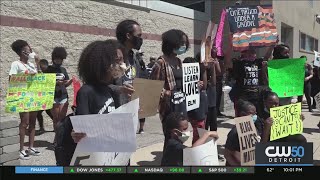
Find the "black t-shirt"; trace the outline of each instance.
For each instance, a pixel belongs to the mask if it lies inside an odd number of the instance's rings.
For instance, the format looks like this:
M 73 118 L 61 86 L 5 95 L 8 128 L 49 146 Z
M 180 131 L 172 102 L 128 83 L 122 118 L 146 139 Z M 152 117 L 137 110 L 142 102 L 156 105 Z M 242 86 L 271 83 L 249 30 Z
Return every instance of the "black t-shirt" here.
M 177 68 L 172 68 L 172 69 L 174 76 L 176 84 L 176 90 L 182 90 L 183 84 L 183 73 L 182 68 L 176 69 Z
M 181 142 L 175 139 L 169 139 L 163 152 L 163 158 L 162 156 L 161 166 L 183 166 L 183 150 L 185 147 Z
M 62 77 L 64 78 L 60 79 L 56 79 L 59 80 L 68 80 L 70 79 L 67 72 L 65 68 L 60 66 L 61 67 L 57 67 L 53 65 L 50 65 L 44 73 L 56 73 L 57 78 Z M 64 99 L 69 97 L 68 96 L 68 95 L 66 87 L 63 85 L 56 85 L 54 98 Z
M 261 59 L 257 59 L 254 61 L 242 60 L 238 60 L 234 62 L 234 71 L 233 69 L 235 80 L 236 78 L 236 85 L 238 89 L 239 93 L 239 95 L 243 97 L 247 97 L 249 99 L 258 98 L 259 96 L 259 88 L 262 84 L 262 75 L 261 71 L 263 59 L 259 58 Z
M 112 92 L 110 88 L 106 86 L 99 86 L 99 87 L 88 85 L 83 85 L 80 89 L 77 94 L 77 102 L 76 115 L 98 114 L 106 114 L 111 112 L 116 108 L 116 104 L 114 99 L 112 95 Z

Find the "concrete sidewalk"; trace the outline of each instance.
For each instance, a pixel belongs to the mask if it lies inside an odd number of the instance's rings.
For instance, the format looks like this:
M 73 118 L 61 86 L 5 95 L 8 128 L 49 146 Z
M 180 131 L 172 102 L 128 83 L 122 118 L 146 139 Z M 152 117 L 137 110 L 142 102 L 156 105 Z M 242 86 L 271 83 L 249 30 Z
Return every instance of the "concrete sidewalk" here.
M 158 116 L 154 116 L 146 119 L 145 128 L 145 134 L 137 134 L 137 140 L 138 148 L 136 152 L 132 155 L 131 161 L 131 165 L 146 166 L 155 166 L 160 165 L 161 160 L 162 156 L 163 142 L 164 138 L 162 131 L 162 127 Z M 41 135 L 35 137 L 35 146 L 41 151 L 42 155 L 40 156 L 34 156 L 29 160 L 21 160 L 21 165 L 55 165 L 55 158 L 52 144 L 54 136 L 54 134 L 52 131 L 52 122 L 46 118 L 45 128 L 49 131 Z M 307 138 L 308 142 L 313 142 L 313 150 L 314 164 L 320 165 L 320 131 L 317 125 L 320 119 L 320 112 L 316 110 L 312 113 L 308 112 L 304 106 L 303 113 L 305 115 L 304 126 L 304 131 L 303 135 Z M 225 114 L 231 117 L 229 118 L 218 118 L 218 131 L 219 135 L 218 144 L 218 151 L 220 155 L 222 155 L 228 132 L 233 127 L 234 123 L 233 119 L 231 118 L 234 114 L 234 112 L 226 112 Z M 219 162 L 221 166 L 225 164 L 224 160 Z M 191 143 L 189 140 L 187 143 Z M 192 137 L 189 138 L 191 141 Z M 27 143 L 27 136 L 26 141 Z

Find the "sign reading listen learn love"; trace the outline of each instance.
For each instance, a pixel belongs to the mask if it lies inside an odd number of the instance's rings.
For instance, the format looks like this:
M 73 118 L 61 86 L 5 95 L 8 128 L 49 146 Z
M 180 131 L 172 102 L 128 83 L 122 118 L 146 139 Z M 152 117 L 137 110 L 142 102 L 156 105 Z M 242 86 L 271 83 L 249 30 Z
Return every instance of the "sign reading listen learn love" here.
M 182 67 L 183 69 L 183 92 L 185 93 L 186 97 L 186 101 L 187 111 L 190 111 L 199 108 L 200 104 L 200 91 L 198 85 L 199 80 L 200 82 L 200 70 L 199 63 L 183 63 Z
M 21 74 L 17 75 L 12 75 L 10 79 L 9 86 L 7 93 L 6 104 L 6 112 L 27 112 L 51 109 L 53 105 L 54 99 L 54 95 L 56 80 L 56 74 L 38 74 L 34 75 Z

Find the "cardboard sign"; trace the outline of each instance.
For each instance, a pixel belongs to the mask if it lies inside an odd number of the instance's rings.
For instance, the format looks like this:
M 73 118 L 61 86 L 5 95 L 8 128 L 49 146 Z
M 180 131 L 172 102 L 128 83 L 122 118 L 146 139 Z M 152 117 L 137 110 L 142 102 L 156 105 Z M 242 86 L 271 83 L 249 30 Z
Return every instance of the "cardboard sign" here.
M 148 117 L 156 115 L 158 111 L 158 108 L 160 96 L 164 85 L 164 81 L 151 80 L 145 79 L 135 78 L 133 84 L 135 91 L 132 98 L 133 99 L 139 98 L 140 100 L 140 104 L 139 119 Z
M 241 161 L 241 165 L 244 166 L 254 166 L 255 164 L 255 147 L 259 140 L 255 126 L 251 116 L 247 116 L 243 117 L 235 118 L 236 127 L 237 129 L 240 147 Z
M 303 130 L 303 123 L 301 119 L 301 103 L 297 103 L 295 104 L 291 104 L 289 105 L 272 108 L 270 110 L 270 115 L 273 119 L 273 123 L 271 127 L 270 140 L 271 141 L 292 135 L 297 134 L 302 134 Z
M 198 85 L 199 80 L 200 82 L 200 68 L 199 63 L 184 63 L 182 64 L 183 72 L 183 92 L 185 93 L 186 97 L 186 103 L 187 111 L 190 111 L 199 108 L 200 104 L 200 91 Z
M 271 60 L 268 63 L 269 87 L 275 92 L 277 93 L 279 97 L 287 97 L 298 96 L 303 95 L 305 72 L 305 65 L 306 59 L 304 58 L 299 58 L 295 59 L 291 59 Z
M 275 44 L 278 36 L 272 6 L 234 6 L 227 8 L 229 27 L 230 25 L 230 31 L 233 35 L 232 42 L 234 51 L 241 51 L 249 48 L 250 47 L 258 47 L 269 46 Z
M 212 22 L 212 20 L 210 20 L 208 25 L 206 33 L 201 42 L 201 61 L 202 63 L 207 62 L 211 57 L 211 52 L 213 41 L 216 35 L 217 29 L 217 25 Z
M 43 110 L 51 109 L 53 105 L 54 101 L 54 94 L 56 82 L 56 74 L 37 74 L 33 75 L 21 74 L 16 75 L 11 76 L 7 93 L 6 104 L 6 112 L 27 112 Z

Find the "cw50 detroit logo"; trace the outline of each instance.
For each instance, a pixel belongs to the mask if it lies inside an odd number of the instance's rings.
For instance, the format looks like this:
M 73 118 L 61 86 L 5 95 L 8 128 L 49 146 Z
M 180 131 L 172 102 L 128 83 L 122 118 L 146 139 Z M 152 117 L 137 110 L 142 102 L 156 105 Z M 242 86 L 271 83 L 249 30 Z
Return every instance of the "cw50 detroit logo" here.
M 300 162 L 302 157 L 304 157 L 304 147 L 302 146 L 269 146 L 265 149 L 265 153 L 269 158 L 269 162 L 276 161 L 277 163 L 277 160 L 285 162 Z
M 305 143 L 301 144 L 295 143 L 276 143 L 270 142 L 268 143 L 258 143 L 256 147 L 256 165 L 274 165 L 283 166 L 296 164 L 308 166 L 313 165 L 313 144 L 311 143 Z

